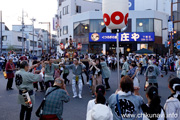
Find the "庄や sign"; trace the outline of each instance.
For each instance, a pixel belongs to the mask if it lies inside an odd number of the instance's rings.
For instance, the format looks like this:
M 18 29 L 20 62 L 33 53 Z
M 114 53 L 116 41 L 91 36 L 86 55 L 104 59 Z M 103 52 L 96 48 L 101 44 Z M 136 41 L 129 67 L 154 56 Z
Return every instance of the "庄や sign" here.
M 128 33 L 119 33 L 119 41 L 122 42 L 151 42 L 155 41 L 155 33 L 153 32 L 132 32 Z M 112 33 L 89 33 L 89 42 L 116 42 L 117 38 L 116 34 Z

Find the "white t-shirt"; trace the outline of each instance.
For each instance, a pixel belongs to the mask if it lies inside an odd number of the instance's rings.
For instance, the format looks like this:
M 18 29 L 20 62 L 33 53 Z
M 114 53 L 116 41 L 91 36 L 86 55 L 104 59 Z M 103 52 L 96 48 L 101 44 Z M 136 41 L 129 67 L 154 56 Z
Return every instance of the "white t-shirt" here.
M 94 100 L 90 100 L 88 103 L 87 108 L 87 114 L 94 106 L 95 104 L 96 106 L 95 100 L 97 99 L 92 99 Z

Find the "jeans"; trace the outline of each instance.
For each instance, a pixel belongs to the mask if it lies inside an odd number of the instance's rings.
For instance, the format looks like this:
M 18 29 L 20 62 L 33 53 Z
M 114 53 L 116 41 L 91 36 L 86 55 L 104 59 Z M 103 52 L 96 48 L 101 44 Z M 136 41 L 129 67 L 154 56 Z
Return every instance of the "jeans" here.
M 31 120 L 31 116 L 32 108 L 33 107 L 29 108 L 27 106 L 21 105 L 20 118 L 20 120 L 26 120 Z M 24 118 L 25 112 L 26 114 L 26 115 L 25 119 Z

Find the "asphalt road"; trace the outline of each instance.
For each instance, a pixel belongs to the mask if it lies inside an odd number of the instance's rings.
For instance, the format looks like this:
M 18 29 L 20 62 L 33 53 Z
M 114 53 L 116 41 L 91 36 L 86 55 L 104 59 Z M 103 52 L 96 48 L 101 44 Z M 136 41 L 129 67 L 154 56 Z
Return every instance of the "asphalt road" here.
M 6 91 L 6 85 L 7 81 L 8 80 L 4 79 L 2 72 L 0 74 L 0 120 L 19 120 L 19 116 L 20 106 L 21 105 L 17 104 L 17 97 L 18 93 L 17 89 L 13 83 L 13 86 L 14 90 L 10 91 Z M 64 105 L 64 109 L 63 116 L 64 120 L 85 120 L 86 118 L 86 113 L 87 105 L 88 101 L 92 99 L 89 90 L 88 85 L 84 85 L 83 90 L 82 99 L 77 98 L 73 99 L 72 96 L 73 95 L 72 93 L 71 82 L 70 85 L 67 85 L 67 89 L 71 97 L 71 99 L 69 103 L 65 103 Z M 164 78 L 158 77 L 159 87 L 159 93 L 161 97 L 162 103 L 160 104 L 164 105 L 166 99 L 167 99 L 170 94 L 170 92 L 167 86 L 168 86 L 168 78 L 171 73 L 172 75 L 171 71 L 167 76 L 164 76 Z M 106 92 L 106 98 L 108 98 L 111 94 L 115 92 L 117 88 L 117 72 L 115 71 L 113 71 L 111 75 L 110 80 L 111 90 Z M 33 109 L 32 118 L 32 120 L 37 120 L 39 119 L 35 116 L 35 112 L 40 104 L 43 98 L 44 94 L 44 92 L 37 92 L 36 95 L 36 101 L 35 105 Z M 145 77 L 141 75 L 139 76 L 140 80 L 140 88 L 141 86 L 140 93 L 143 98 L 146 103 L 147 101 L 145 97 L 145 93 L 143 88 L 145 81 Z M 71 73 L 68 77 L 71 81 L 72 75 L 72 74 Z M 84 78 L 86 79 L 85 75 Z

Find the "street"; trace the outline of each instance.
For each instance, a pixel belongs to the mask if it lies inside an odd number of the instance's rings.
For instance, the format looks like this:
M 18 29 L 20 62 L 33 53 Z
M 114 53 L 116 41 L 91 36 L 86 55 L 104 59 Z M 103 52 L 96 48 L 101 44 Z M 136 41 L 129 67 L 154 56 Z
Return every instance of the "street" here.
M 13 86 L 14 90 L 10 91 L 6 91 L 6 84 L 7 80 L 5 79 L 4 78 L 2 73 L 1 71 L 0 78 L 1 78 L 0 81 L 0 111 L 1 115 L 0 116 L 0 120 L 19 120 L 20 105 L 18 104 L 17 103 L 17 99 L 18 91 L 14 84 Z M 64 120 L 85 120 L 86 118 L 86 109 L 88 101 L 92 99 L 89 90 L 88 85 L 84 85 L 83 90 L 82 99 L 77 98 L 73 99 L 72 97 L 72 93 L 71 82 L 70 85 L 67 85 L 67 89 L 70 95 L 71 100 L 70 101 L 69 103 L 65 103 L 64 106 L 63 116 Z M 161 97 L 162 102 L 161 103 L 163 106 L 170 93 L 170 92 L 168 88 L 168 78 L 170 74 L 173 74 L 170 71 L 169 73 L 166 77 L 165 75 L 164 78 L 158 77 L 159 89 L 159 94 Z M 109 81 L 111 86 L 111 90 L 106 92 L 106 98 L 108 98 L 111 94 L 115 92 L 117 88 L 117 72 L 115 71 L 113 71 L 111 75 L 110 81 Z M 35 114 L 35 112 L 39 106 L 43 98 L 44 94 L 44 92 L 37 92 L 36 95 L 36 102 L 34 107 L 33 110 L 32 116 L 32 120 L 38 120 L 38 119 Z M 147 102 L 145 95 L 144 88 L 143 88 L 145 81 L 145 77 L 142 75 L 139 76 L 140 80 L 140 88 L 141 86 L 140 93 L 142 97 L 143 97 L 145 102 Z M 72 75 L 72 74 L 71 73 L 68 77 L 71 81 Z M 84 77 L 86 81 L 86 77 L 84 75 Z

